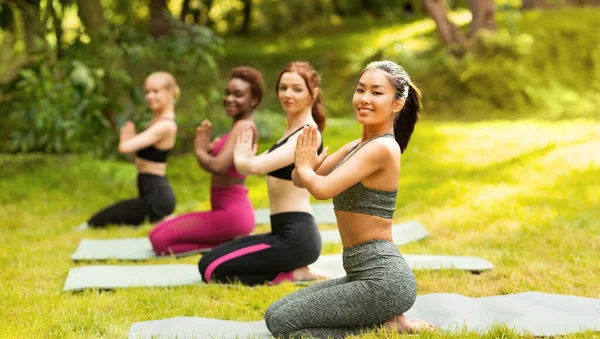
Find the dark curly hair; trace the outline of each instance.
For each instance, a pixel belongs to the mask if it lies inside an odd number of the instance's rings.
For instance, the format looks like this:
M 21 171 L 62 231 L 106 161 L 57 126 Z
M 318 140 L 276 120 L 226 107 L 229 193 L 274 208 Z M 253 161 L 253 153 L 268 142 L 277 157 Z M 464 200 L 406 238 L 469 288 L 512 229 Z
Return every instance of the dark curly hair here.
M 246 66 L 234 67 L 229 74 L 229 79 L 237 78 L 242 80 L 250 84 L 253 97 L 258 100 L 254 107 L 258 106 L 262 100 L 264 92 L 264 82 L 262 73 L 254 68 Z

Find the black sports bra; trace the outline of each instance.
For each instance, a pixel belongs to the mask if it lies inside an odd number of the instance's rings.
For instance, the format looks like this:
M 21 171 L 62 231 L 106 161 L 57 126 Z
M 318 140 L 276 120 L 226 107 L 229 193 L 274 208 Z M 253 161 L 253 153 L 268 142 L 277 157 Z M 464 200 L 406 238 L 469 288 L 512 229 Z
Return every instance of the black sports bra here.
M 164 150 L 160 150 L 156 148 L 152 145 L 140 150 L 136 152 L 136 156 L 143 159 L 150 161 L 161 163 L 166 163 L 167 158 L 169 153 L 172 149 Z
M 292 181 L 292 172 L 295 167 L 293 162 L 288 165 L 270 172 L 266 174 L 280 179 Z M 270 152 L 276 149 L 282 145 L 286 143 L 289 138 L 304 128 L 304 125 L 278 143 L 276 143 L 269 149 L 269 153 Z M 318 154 L 322 153 L 323 147 L 323 138 L 321 138 L 321 143 L 318 149 Z
M 166 150 L 162 150 L 158 149 L 152 145 L 145 148 L 141 149 L 136 152 L 136 156 L 143 159 L 154 162 L 161 163 L 166 163 L 169 154 L 172 148 Z M 156 121 L 164 119 L 171 120 L 175 119 L 166 118 L 158 119 Z

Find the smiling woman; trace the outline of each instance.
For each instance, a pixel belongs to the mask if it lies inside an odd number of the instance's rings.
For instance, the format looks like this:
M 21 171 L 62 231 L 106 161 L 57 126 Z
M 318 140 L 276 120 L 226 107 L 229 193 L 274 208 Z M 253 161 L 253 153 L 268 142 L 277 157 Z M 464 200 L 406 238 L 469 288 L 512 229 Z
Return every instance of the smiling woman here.
M 420 93 L 401 66 L 389 61 L 370 63 L 359 76 L 352 102 L 356 118 L 362 126 L 362 138 L 350 142 L 327 158 L 317 156 L 318 139 L 314 126 L 306 126 L 298 138 L 295 150 L 295 169 L 292 176 L 295 186 L 306 188 L 316 199 L 332 199 L 343 246 L 343 265 L 347 275 L 341 278 L 315 284 L 282 298 L 268 307 L 265 316 L 266 325 L 275 337 L 294 337 L 341 338 L 381 326 L 403 333 L 411 333 L 435 328 L 429 322 L 418 319 L 409 319 L 404 316 L 416 300 L 417 285 L 414 275 L 392 240 L 391 230 L 393 213 L 395 209 L 401 156 L 412 134 L 420 107 Z
M 258 140 L 258 132 L 252 117 L 253 111 L 261 101 L 263 96 L 263 78 L 261 72 L 249 67 L 238 67 L 231 70 L 223 99 L 225 112 L 232 120 L 232 128 L 228 133 L 211 141 L 211 124 L 207 119 L 196 129 L 195 148 L 196 156 L 199 166 L 212 174 L 211 181 L 211 211 L 195 212 L 183 214 L 160 223 L 150 232 L 149 237 L 155 252 L 159 255 L 194 251 L 206 248 L 212 248 L 235 237 L 245 236 L 251 233 L 255 225 L 254 213 L 245 184 L 245 176 L 235 168 L 233 156 L 234 146 L 238 135 L 247 127 L 251 132 L 251 143 L 256 144 Z M 235 214 L 235 218 L 230 217 Z

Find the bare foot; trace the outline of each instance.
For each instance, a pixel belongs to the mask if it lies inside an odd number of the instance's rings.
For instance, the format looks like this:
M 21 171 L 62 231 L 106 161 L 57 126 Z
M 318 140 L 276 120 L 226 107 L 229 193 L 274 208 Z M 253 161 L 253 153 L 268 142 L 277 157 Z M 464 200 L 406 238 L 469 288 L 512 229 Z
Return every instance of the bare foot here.
M 433 331 L 437 328 L 431 323 L 421 319 L 407 319 L 404 315 L 400 314 L 392 318 L 385 322 L 385 326 L 400 333 L 417 333 L 425 331 Z
M 331 279 L 331 276 L 329 272 L 323 270 L 311 268 L 304 266 L 306 267 L 299 268 L 293 271 L 293 281 L 305 281 L 320 280 L 324 280 Z

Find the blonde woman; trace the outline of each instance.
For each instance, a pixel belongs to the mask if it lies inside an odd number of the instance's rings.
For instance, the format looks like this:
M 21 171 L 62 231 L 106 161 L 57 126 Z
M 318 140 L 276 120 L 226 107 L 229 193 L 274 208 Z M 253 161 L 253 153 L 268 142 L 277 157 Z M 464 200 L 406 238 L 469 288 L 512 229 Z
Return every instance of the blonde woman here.
M 87 221 L 87 227 L 104 227 L 111 224 L 124 225 L 139 225 L 145 221 L 155 222 L 159 221 L 174 211 L 176 202 L 174 193 L 165 176 L 168 155 L 175 144 L 177 129 L 174 107 L 180 93 L 179 88 L 174 77 L 166 72 L 156 72 L 149 75 L 145 81 L 145 97 L 146 103 L 153 113 L 152 119 L 146 128 L 137 135 L 133 122 L 128 121 L 120 128 L 119 153 L 134 154 L 137 171 L 137 184 L 139 197 L 118 202 L 101 210 Z

